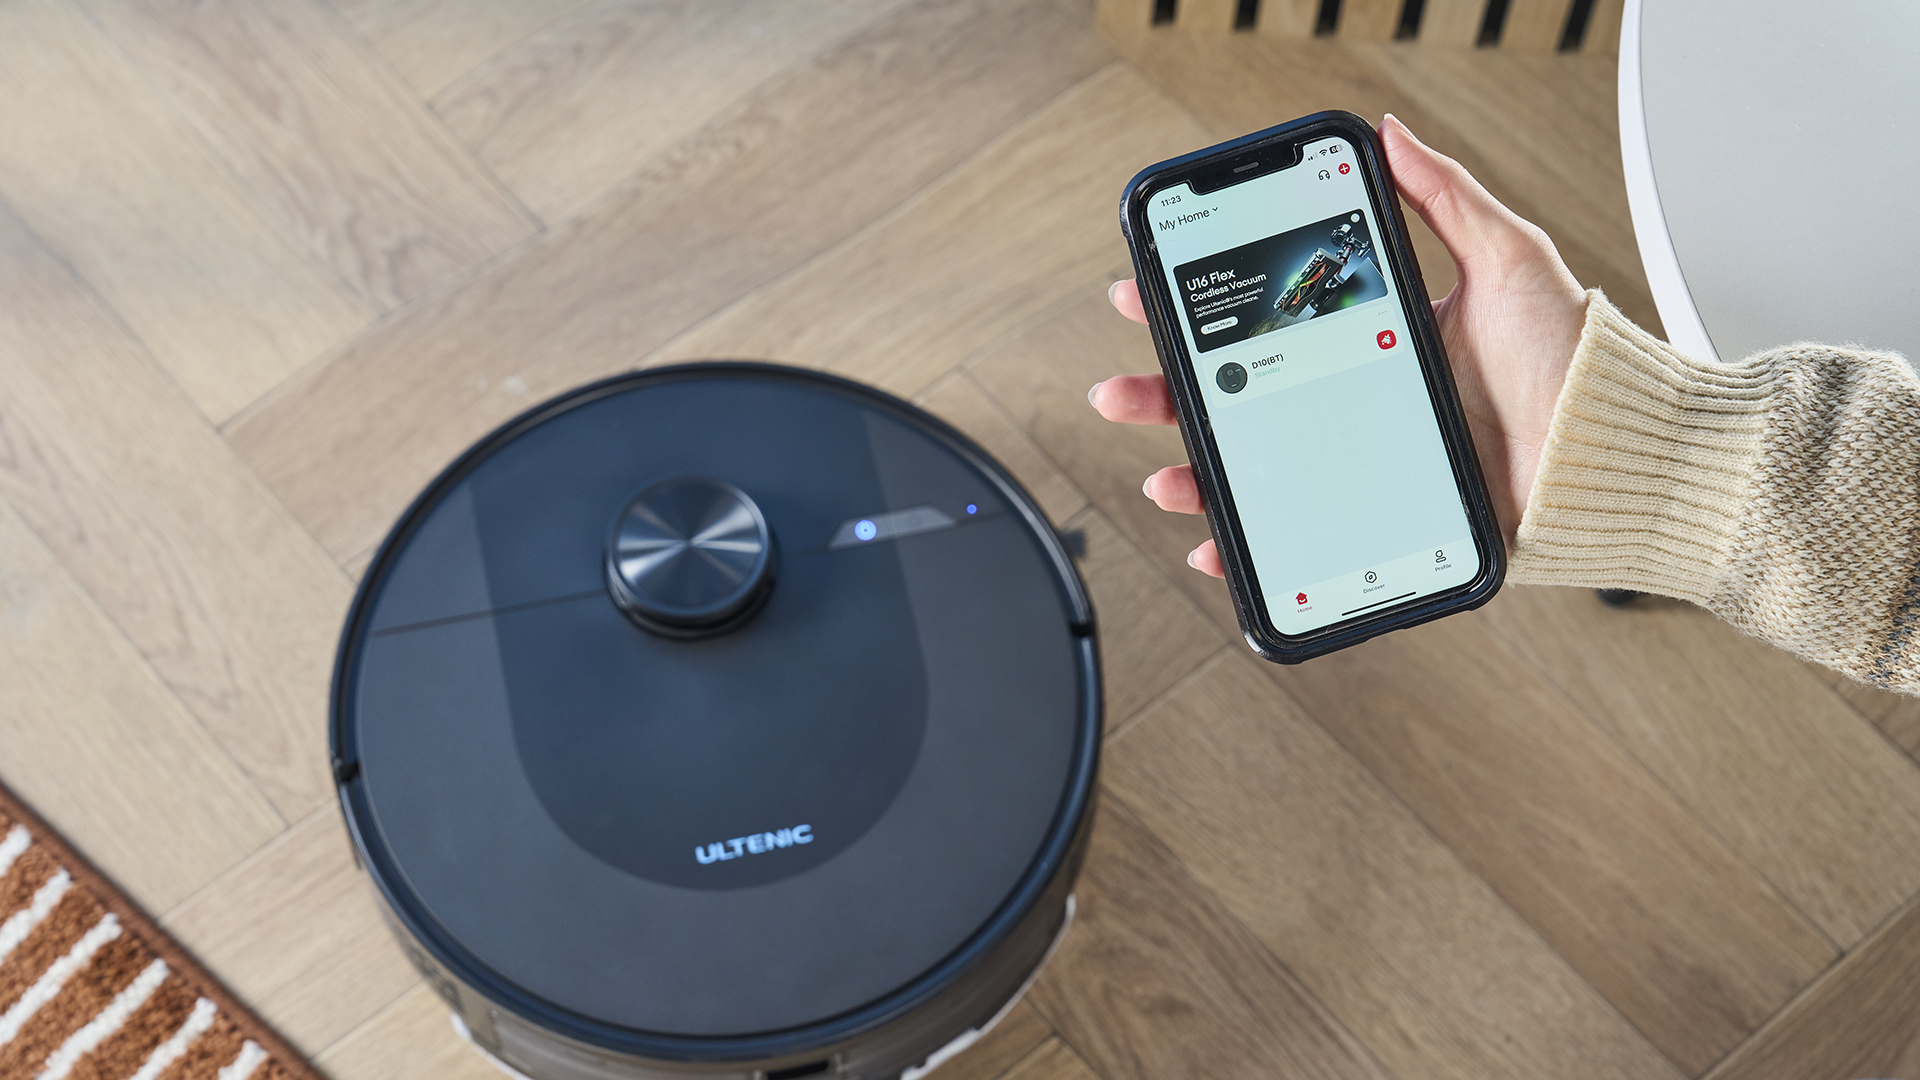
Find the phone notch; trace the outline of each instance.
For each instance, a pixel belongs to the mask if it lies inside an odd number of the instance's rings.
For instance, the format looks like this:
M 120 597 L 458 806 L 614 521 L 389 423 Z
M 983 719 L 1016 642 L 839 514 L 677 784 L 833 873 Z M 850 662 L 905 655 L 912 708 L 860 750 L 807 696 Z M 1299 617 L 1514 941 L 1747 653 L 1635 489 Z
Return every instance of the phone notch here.
M 1299 164 L 1303 158 L 1302 144 L 1297 142 L 1269 144 L 1236 156 L 1193 176 L 1189 182 L 1195 195 L 1206 194 L 1262 176 L 1287 169 Z

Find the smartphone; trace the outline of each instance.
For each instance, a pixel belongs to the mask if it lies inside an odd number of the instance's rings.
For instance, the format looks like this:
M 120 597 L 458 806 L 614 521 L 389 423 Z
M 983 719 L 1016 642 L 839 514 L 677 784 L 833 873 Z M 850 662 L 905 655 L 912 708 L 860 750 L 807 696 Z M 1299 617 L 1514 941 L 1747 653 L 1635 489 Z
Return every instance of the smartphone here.
M 1372 126 L 1352 113 L 1327 111 L 1149 167 L 1128 183 L 1120 208 L 1145 310 L 1244 634 L 1258 655 L 1277 662 L 1297 662 L 1481 604 L 1496 592 L 1505 573 L 1505 550 L 1382 151 Z

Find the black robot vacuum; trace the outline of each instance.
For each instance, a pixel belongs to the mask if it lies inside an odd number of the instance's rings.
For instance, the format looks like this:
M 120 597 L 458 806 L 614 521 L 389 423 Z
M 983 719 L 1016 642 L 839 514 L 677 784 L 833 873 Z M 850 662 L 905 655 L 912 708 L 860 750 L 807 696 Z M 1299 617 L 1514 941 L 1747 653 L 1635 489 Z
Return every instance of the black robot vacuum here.
M 403 516 L 368 569 L 345 628 L 333 689 L 330 739 L 340 798 L 353 841 L 403 948 L 451 1008 L 455 1027 L 506 1071 L 536 1080 L 703 1077 L 917 1079 L 983 1033 L 1016 1001 L 1066 927 L 1091 818 L 1102 714 L 1093 614 L 1075 567 L 1036 504 L 989 455 L 946 424 L 890 395 L 822 374 L 764 364 L 710 363 L 646 370 L 585 387 L 539 406 L 484 439 L 441 475 Z

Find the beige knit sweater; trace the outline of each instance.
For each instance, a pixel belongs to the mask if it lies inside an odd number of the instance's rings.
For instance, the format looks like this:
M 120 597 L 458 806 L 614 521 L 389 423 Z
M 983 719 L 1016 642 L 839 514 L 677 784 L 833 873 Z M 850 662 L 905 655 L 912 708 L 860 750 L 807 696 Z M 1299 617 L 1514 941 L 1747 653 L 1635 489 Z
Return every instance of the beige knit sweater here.
M 1920 694 L 1920 428 L 1920 379 L 1900 356 L 1807 344 L 1791 345 L 1725 364 L 1690 359 L 1635 326 L 1595 290 L 1513 550 L 1509 576 L 1511 582 L 1631 589 L 1667 595 L 1702 604 L 1744 631 L 1859 679 Z

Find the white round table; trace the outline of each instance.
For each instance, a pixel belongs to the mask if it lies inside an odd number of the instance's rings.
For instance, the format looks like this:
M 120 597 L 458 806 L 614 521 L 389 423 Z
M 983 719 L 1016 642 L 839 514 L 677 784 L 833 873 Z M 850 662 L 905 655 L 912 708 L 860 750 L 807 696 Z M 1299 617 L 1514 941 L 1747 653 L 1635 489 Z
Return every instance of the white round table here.
M 1894 350 L 1920 362 L 1920 71 L 1920 3 L 1915 0 L 1626 0 L 1620 45 L 1619 104 L 1623 160 L 1634 226 L 1648 279 L 1670 342 L 1692 356 L 1731 360 L 1768 347 L 1803 340 Z

